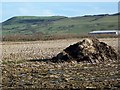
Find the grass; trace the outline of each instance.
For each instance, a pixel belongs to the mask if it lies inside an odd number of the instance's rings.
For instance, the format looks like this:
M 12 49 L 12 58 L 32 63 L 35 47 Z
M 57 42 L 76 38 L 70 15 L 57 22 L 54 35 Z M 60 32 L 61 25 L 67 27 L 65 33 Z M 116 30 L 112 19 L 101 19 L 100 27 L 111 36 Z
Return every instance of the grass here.
M 79 34 L 79 35 L 87 33 L 94 30 L 103 30 L 118 29 L 118 16 L 116 15 L 101 16 L 97 15 L 99 16 L 90 16 L 84 17 L 86 16 L 80 17 L 74 17 L 70 18 L 62 16 L 43 17 L 27 16 L 22 16 L 14 17 L 10 19 L 6 20 L 8 21 L 3 22 L 3 35 L 7 35 L 22 34 L 22 35 L 25 34 L 31 35 L 29 34 L 35 34 L 39 32 L 44 34 L 47 35 L 51 35 L 60 34 L 58 35 L 65 34 Z

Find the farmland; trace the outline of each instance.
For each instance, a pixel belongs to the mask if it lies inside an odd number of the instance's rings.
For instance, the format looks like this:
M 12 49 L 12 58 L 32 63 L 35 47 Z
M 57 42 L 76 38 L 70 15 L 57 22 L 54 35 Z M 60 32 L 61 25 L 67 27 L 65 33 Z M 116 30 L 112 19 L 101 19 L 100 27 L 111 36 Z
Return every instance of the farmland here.
M 1 64 L 2 70 L 2 85 L 3 89 L 6 88 L 93 88 L 112 89 L 116 89 L 120 87 L 120 75 L 118 67 L 120 63 L 118 59 L 118 61 L 114 61 L 107 63 L 102 63 L 96 64 L 71 62 L 57 63 L 53 63 L 46 60 L 48 60 L 54 56 L 55 56 L 65 48 L 72 44 L 73 44 L 83 39 L 76 38 L 78 39 L 73 38 L 75 39 L 66 39 L 56 40 L 40 41 L 36 41 L 16 42 L 5 42 L 1 43 L 2 47 L 2 66 Z M 118 38 L 103 38 L 98 40 L 105 42 L 109 45 L 113 46 L 113 47 L 117 52 L 118 48 Z
M 6 36 L 9 35 L 37 35 L 35 34 L 44 35 L 66 35 L 73 34 L 81 35 L 86 34 L 91 31 L 96 30 L 114 30 L 118 29 L 118 13 L 116 14 L 109 14 L 97 15 L 81 16 L 75 17 L 57 16 L 50 16 L 46 17 L 38 16 L 18 16 L 10 18 L 2 23 L 2 34 Z

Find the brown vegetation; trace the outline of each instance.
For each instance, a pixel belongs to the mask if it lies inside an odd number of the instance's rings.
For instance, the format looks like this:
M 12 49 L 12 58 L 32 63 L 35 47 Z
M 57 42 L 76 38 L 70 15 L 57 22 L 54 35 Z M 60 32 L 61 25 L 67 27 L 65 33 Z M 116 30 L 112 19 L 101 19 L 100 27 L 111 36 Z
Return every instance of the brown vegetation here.
M 36 34 L 28 35 L 17 34 L 13 35 L 3 35 L 2 38 L 3 41 L 31 41 L 46 40 L 55 40 L 64 39 L 68 39 L 72 38 L 70 39 L 75 38 L 86 38 L 90 37 L 105 38 L 115 38 L 120 37 L 120 36 L 114 35 L 93 35 L 81 34 L 83 35 L 79 34 L 81 35 L 77 34 L 70 34 L 56 35 L 50 35 Z

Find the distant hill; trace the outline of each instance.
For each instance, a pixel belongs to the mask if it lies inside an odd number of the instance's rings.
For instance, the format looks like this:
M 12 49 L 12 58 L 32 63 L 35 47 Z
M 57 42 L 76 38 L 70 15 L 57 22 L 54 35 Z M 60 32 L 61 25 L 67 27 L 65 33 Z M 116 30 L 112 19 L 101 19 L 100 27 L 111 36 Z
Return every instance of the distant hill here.
M 118 14 L 114 14 L 110 15 L 109 14 L 93 15 L 89 15 L 77 17 L 73 17 L 55 16 L 50 16 L 46 17 L 38 16 L 19 16 L 13 17 L 3 22 L 2 25 L 3 26 L 2 29 L 3 35 L 9 35 L 18 34 L 27 35 L 38 34 L 47 35 L 68 34 L 84 34 L 94 30 L 103 30 L 118 29 L 118 15 L 120 14 L 116 13 Z

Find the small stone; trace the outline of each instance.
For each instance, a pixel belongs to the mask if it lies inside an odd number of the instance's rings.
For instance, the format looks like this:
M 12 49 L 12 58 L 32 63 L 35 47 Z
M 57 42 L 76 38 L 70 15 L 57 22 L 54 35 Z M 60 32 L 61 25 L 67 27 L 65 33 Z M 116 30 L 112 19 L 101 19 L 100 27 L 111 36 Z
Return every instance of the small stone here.
M 56 75 L 50 75 L 50 78 L 60 78 Z

